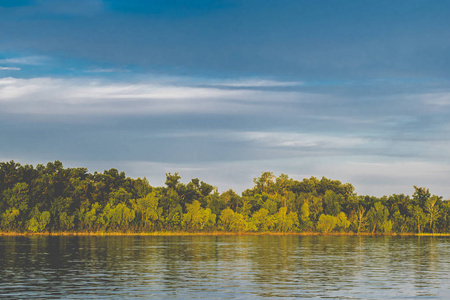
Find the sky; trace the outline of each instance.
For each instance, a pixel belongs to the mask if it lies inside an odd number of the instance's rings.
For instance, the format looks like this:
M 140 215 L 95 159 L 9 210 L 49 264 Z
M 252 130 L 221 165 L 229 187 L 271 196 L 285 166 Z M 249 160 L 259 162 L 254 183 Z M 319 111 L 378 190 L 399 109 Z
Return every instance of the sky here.
M 179 172 L 184 183 L 195 177 L 217 187 L 220 192 L 230 189 L 240 192 L 253 186 L 253 179 L 265 171 L 272 171 L 277 176 L 283 173 L 295 179 L 323 176 L 352 184 L 359 195 L 413 194 L 414 186 L 427 187 L 434 194 L 450 198 L 450 8 L 450 1 L 417 0 L 379 1 L 295 0 L 127 0 L 0 0 L 0 161 L 14 160 L 22 164 L 36 164 L 59 160 L 67 167 L 86 167 L 92 172 L 115 168 L 134 178 L 146 177 L 153 186 L 163 186 L 166 173 Z

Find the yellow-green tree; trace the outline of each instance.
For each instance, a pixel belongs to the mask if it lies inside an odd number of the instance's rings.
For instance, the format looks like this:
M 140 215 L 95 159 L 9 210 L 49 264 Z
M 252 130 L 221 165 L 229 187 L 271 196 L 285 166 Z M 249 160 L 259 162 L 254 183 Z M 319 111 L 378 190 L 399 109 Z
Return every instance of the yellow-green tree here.
M 351 222 L 349 221 L 348 220 L 346 214 L 343 212 L 341 212 L 337 215 L 336 220 L 336 229 L 342 232 L 347 232 L 349 227 L 350 227 Z
M 210 228 L 214 226 L 216 219 L 216 215 L 211 212 L 211 209 L 207 208 L 206 209 L 202 208 L 200 202 L 195 200 L 190 204 L 186 204 L 187 212 L 183 214 L 182 225 L 186 230 L 202 230 L 206 228 Z
M 3 191 L 3 199 L 9 207 L 0 215 L 2 228 L 9 230 L 10 229 L 18 229 L 22 223 L 21 219 L 23 219 L 25 213 L 28 208 L 29 198 L 29 188 L 27 183 L 23 182 L 20 182 L 15 184 L 12 188 L 7 189 Z
M 271 216 L 268 210 L 264 208 L 261 208 L 261 209 L 253 213 L 252 217 L 251 217 L 249 222 L 251 230 L 254 231 L 264 232 L 269 231 L 275 228 L 276 222 L 275 218 L 272 214 Z
M 412 217 L 412 223 L 416 226 L 417 230 L 417 233 L 421 233 L 427 222 L 427 217 L 422 208 L 418 205 L 414 205 L 409 207 L 409 210 Z
M 367 214 L 367 218 L 369 225 L 372 229 L 372 233 L 379 232 L 384 232 L 386 233 L 391 231 L 392 227 L 392 223 L 389 219 L 388 221 L 389 213 L 389 212 L 387 208 L 379 201 L 374 204 L 374 205 L 369 211 Z
M 20 214 L 20 213 L 19 209 L 12 207 L 14 208 L 8 208 L 1 216 L 1 226 L 2 230 L 6 230 L 7 231 L 19 227 L 18 225 L 18 221 L 17 221 Z
M 135 211 L 127 207 L 125 203 L 119 203 L 115 205 L 108 203 L 105 207 L 102 214 L 102 218 L 105 230 L 124 230 L 128 229 L 130 223 L 134 220 L 135 216 Z
M 306 230 L 310 229 L 313 223 L 312 222 L 310 218 L 310 215 L 309 204 L 306 200 L 301 206 L 300 211 L 299 221 L 300 223 L 299 225 L 302 230 Z
M 72 230 L 74 227 L 74 220 L 75 216 L 73 215 L 68 215 L 67 212 L 64 212 L 60 214 L 59 217 L 60 230 L 66 231 L 67 230 Z
M 162 207 L 158 207 L 159 201 L 159 195 L 154 189 L 153 191 L 145 196 L 145 197 L 134 200 L 131 202 L 133 208 L 136 212 L 140 220 L 140 224 L 139 224 L 142 229 L 154 229 L 156 221 L 161 217 L 162 213 Z
M 425 202 L 424 209 L 426 213 L 427 211 L 427 216 L 429 223 L 429 227 L 430 231 L 434 233 L 435 227 L 435 222 L 437 219 L 439 215 L 439 209 L 440 211 L 439 202 L 440 200 L 438 196 L 432 196 L 432 197 L 426 200 Z
M 27 229 L 32 232 L 43 232 L 46 228 L 47 226 L 50 222 L 50 212 L 46 211 L 41 212 L 36 208 L 35 208 L 32 213 L 32 218 L 28 221 L 27 225 Z
M 220 218 L 220 227 L 222 230 L 236 232 L 242 232 L 247 231 L 249 227 L 248 223 L 244 217 L 243 215 L 239 214 L 228 208 L 223 210 L 219 218 Z
M 298 228 L 299 224 L 297 213 L 291 212 L 287 213 L 287 208 L 285 207 L 281 207 L 278 212 L 275 216 L 276 229 L 277 231 L 286 232 L 290 232 L 295 230 Z
M 317 225 L 317 230 L 325 234 L 332 232 L 335 227 L 336 227 L 337 219 L 336 217 L 329 215 L 321 214 L 323 215 L 320 215 Z

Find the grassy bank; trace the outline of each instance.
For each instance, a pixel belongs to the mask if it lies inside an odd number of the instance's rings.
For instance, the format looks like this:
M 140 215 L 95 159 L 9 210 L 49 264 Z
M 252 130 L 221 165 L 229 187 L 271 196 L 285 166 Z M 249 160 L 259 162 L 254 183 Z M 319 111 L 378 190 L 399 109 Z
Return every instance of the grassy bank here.
M 378 233 L 374 234 L 370 233 L 328 233 L 326 234 L 318 232 L 291 232 L 287 233 L 283 232 L 225 232 L 221 231 L 211 232 L 179 232 L 167 231 L 145 232 L 104 232 L 98 231 L 96 232 L 44 232 L 40 233 L 14 232 L 0 232 L 0 236 L 242 236 L 240 235 L 255 236 L 267 235 L 278 236 L 292 235 L 301 236 L 446 236 L 450 237 L 450 233 L 419 233 L 421 234 L 413 233 L 394 233 L 382 234 Z

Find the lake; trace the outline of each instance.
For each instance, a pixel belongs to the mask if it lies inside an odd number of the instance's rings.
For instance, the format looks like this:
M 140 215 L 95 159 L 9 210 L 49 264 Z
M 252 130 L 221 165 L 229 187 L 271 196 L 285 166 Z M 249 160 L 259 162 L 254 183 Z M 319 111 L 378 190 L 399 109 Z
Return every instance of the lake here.
M 450 298 L 450 237 L 384 236 L 290 236 L 81 236 L 63 237 L 32 236 L 0 237 L 0 297 L 11 298 L 93 298 L 157 298 L 183 299 L 196 298 L 221 299 L 284 298 L 338 298 L 343 299 Z

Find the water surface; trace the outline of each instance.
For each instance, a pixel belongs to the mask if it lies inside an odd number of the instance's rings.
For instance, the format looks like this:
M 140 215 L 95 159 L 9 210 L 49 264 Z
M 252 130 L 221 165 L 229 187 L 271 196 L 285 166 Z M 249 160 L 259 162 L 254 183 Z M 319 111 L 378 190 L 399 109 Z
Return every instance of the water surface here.
M 446 237 L 397 237 L 317 236 L 179 236 L 156 237 L 152 236 L 57 237 L 32 236 L 28 237 L 0 237 L 0 297 L 11 298 L 147 298 L 168 298 L 249 299 L 266 297 L 363 299 L 424 298 L 430 299 L 450 297 L 450 239 Z

